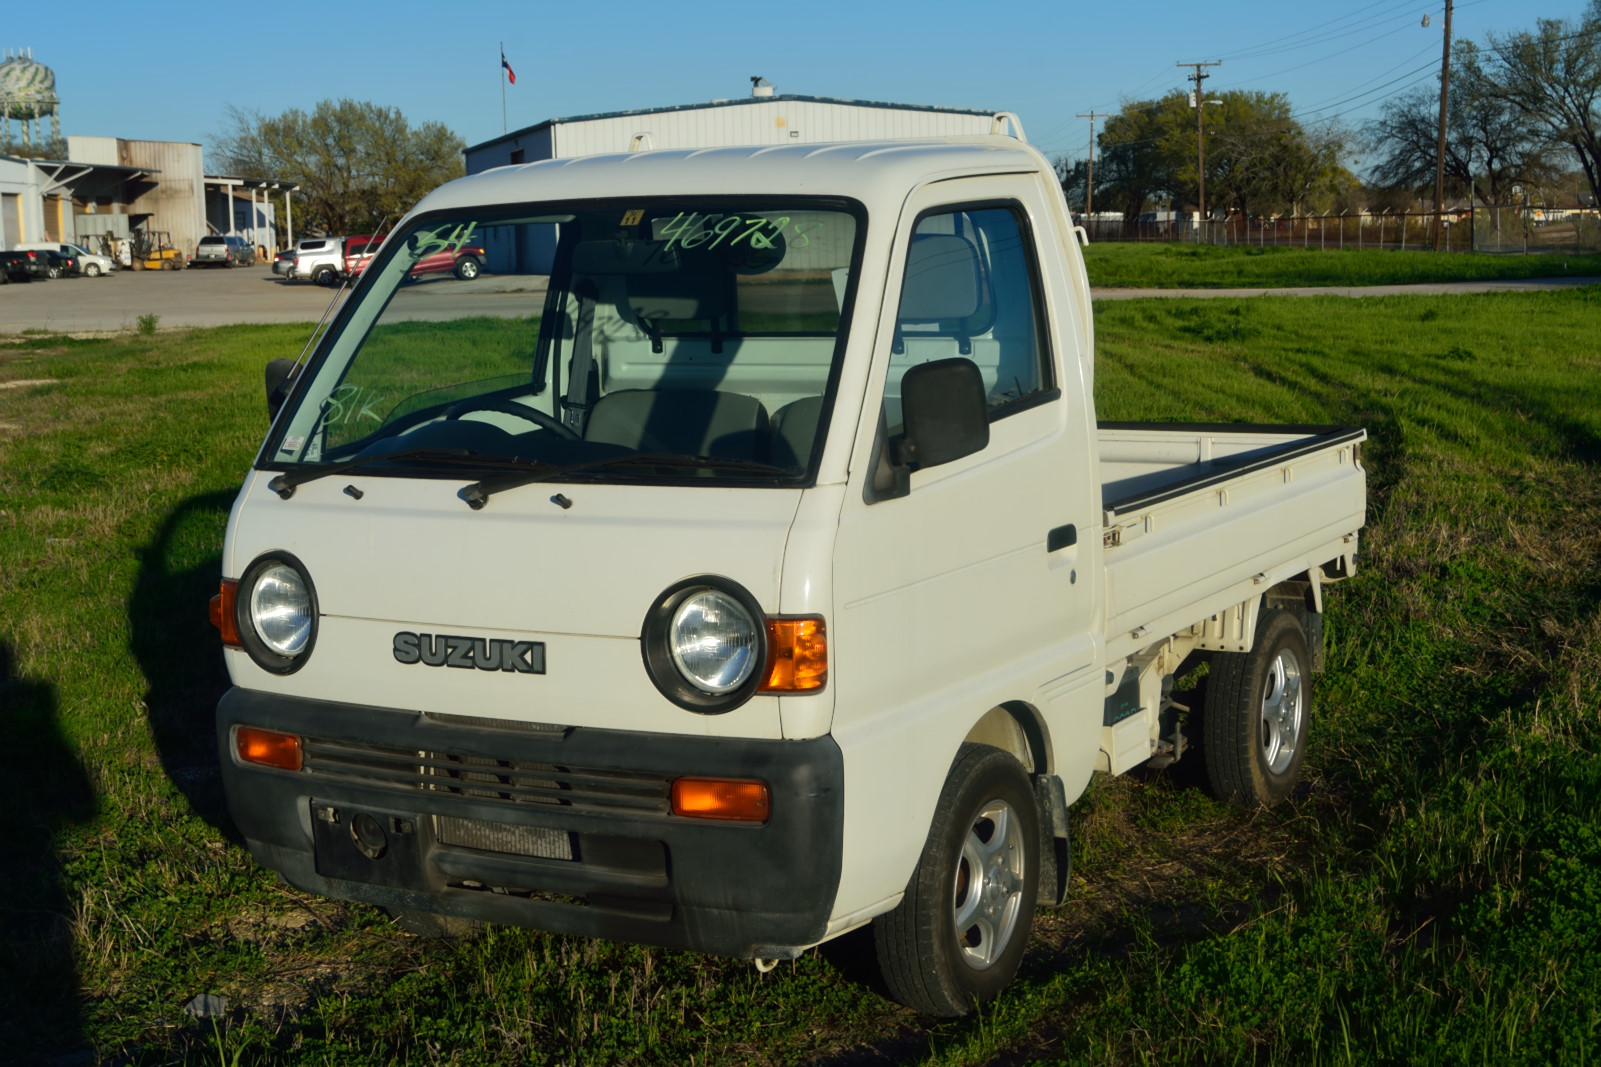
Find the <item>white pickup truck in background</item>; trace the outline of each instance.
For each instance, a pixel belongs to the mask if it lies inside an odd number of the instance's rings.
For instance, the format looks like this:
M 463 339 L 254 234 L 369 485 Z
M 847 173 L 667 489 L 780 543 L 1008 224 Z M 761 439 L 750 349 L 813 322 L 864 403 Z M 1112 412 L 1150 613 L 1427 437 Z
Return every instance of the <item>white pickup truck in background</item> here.
M 1000 137 L 640 153 L 505 167 L 442 186 L 397 227 L 302 366 L 268 370 L 273 426 L 233 508 L 214 607 L 233 683 L 216 722 L 231 813 L 255 857 L 304 889 L 382 906 L 773 961 L 871 922 L 887 987 L 906 1005 L 956 1016 L 997 995 L 1018 969 L 1036 908 L 1064 898 L 1070 857 L 1067 810 L 1094 775 L 1179 760 L 1194 741 L 1217 795 L 1251 806 L 1281 801 L 1296 783 L 1309 734 L 1325 585 L 1352 573 L 1366 504 L 1360 428 L 1096 423 L 1093 401 L 1093 329 L 1085 268 L 1052 166 L 1024 142 Z M 449 303 L 402 285 L 411 266 L 467 227 L 483 237 L 490 271 L 533 277 Z M 1172 683 L 1206 657 L 1206 706 L 1183 706 Z

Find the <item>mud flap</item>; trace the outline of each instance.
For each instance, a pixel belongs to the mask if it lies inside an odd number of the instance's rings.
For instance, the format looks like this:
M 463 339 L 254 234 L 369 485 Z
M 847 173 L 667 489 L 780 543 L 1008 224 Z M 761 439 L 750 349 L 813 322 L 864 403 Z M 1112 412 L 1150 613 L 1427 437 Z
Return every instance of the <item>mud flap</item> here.
M 1032 777 L 1041 835 L 1041 849 L 1037 906 L 1057 906 L 1065 902 L 1071 867 L 1071 853 L 1065 789 L 1060 778 L 1054 775 L 1039 774 Z

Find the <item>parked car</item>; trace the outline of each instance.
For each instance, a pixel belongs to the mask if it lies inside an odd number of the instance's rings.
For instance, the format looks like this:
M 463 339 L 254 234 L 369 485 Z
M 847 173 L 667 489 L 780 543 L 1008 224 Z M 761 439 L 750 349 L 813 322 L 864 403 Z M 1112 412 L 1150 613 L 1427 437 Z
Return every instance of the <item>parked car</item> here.
M 47 263 L 43 252 L 29 249 L 19 249 L 10 251 L 0 251 L 0 285 L 13 281 L 22 282 L 47 277 Z
M 346 238 L 344 254 L 344 272 L 352 278 L 358 278 L 372 257 L 378 253 L 387 235 L 354 235 Z
M 208 235 L 200 239 L 192 262 L 193 266 L 218 266 L 229 267 L 254 265 L 256 257 L 255 247 L 241 237 L 226 235 Z
M 45 250 L 38 253 L 46 259 L 46 276 L 52 279 L 76 276 L 81 272 L 76 257 L 51 250 Z
M 94 277 L 111 274 L 118 269 L 118 264 L 112 257 L 93 253 L 74 243 L 52 242 L 21 243 L 16 247 L 22 250 L 51 251 L 74 258 L 85 276 Z
M 275 275 L 287 275 L 292 268 L 294 263 L 295 252 L 293 248 L 280 250 L 273 258 L 272 270 Z
M 481 272 L 486 250 L 481 245 L 463 240 L 448 243 L 444 248 L 421 258 L 409 271 L 409 277 L 414 279 L 425 275 L 452 272 L 464 280 L 473 280 Z M 353 278 L 358 278 L 369 262 L 378 252 L 387 236 L 360 235 L 347 238 L 344 260 L 346 273 Z
M 320 285 L 336 285 L 344 269 L 344 251 L 345 237 L 322 237 L 318 238 L 303 238 L 296 247 L 292 264 L 285 276 L 292 279 L 308 279 Z

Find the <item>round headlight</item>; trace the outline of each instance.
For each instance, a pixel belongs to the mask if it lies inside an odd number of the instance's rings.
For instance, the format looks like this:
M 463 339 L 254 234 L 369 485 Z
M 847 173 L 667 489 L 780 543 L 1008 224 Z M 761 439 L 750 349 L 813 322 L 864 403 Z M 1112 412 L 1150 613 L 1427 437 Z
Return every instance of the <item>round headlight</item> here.
M 254 662 L 265 670 L 281 674 L 293 673 L 308 659 L 316 640 L 319 611 L 316 590 L 301 563 L 288 553 L 275 552 L 261 555 L 246 568 L 240 579 L 236 608 L 236 622 L 241 643 Z
M 280 562 L 267 566 L 256 578 L 250 593 L 250 613 L 252 626 L 259 637 L 272 651 L 287 657 L 297 656 L 304 650 L 309 640 L 312 621 L 312 607 L 309 589 L 303 577 L 292 567 Z
M 719 589 L 709 589 L 687 596 L 672 615 L 669 643 L 673 663 L 686 680 L 707 694 L 720 696 L 738 689 L 755 670 L 760 638 L 755 620 L 733 596 Z
M 683 580 L 664 591 L 650 608 L 641 631 L 641 650 L 647 673 L 659 691 L 677 706 L 702 713 L 723 713 L 737 708 L 755 693 L 763 680 L 768 644 L 764 613 L 752 595 L 737 583 L 714 575 Z

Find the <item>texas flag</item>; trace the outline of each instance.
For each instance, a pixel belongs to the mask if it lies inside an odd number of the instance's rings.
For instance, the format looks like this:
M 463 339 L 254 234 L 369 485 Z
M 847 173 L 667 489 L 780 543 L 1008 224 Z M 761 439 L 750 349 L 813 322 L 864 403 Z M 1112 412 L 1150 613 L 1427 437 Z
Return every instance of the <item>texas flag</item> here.
M 508 80 L 511 84 L 515 84 L 517 77 L 502 53 L 502 65 L 506 72 Z

